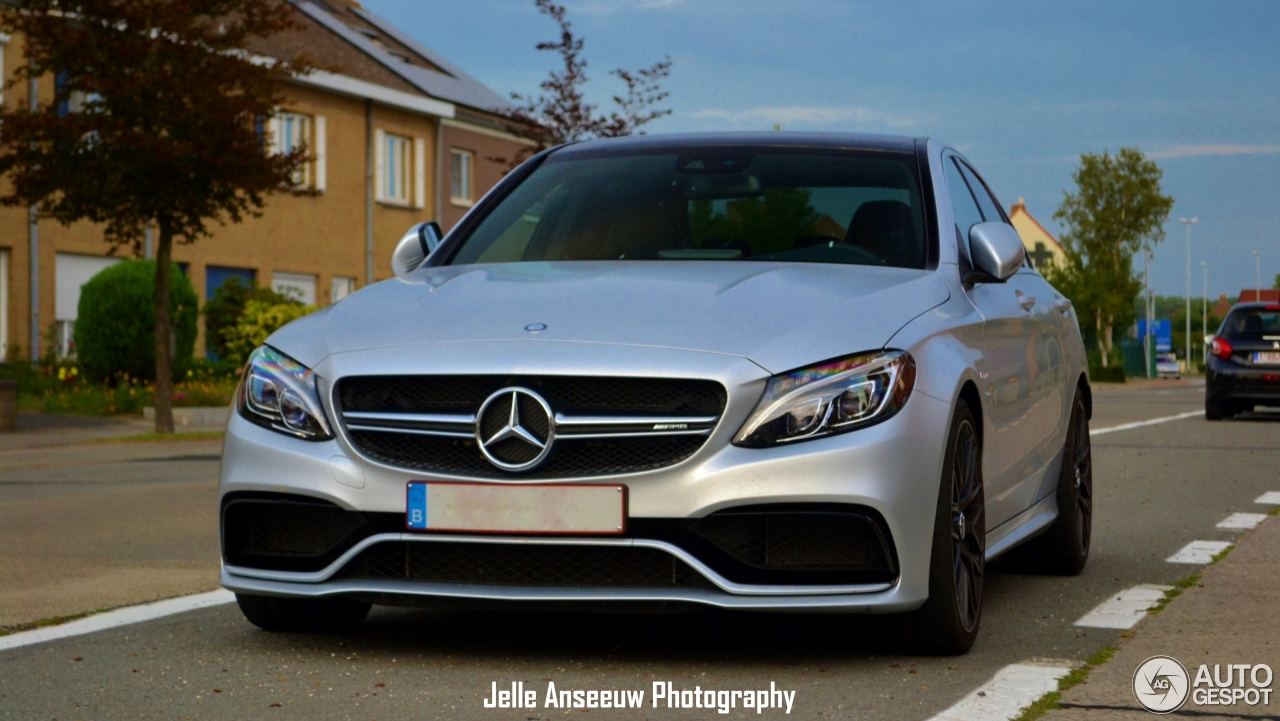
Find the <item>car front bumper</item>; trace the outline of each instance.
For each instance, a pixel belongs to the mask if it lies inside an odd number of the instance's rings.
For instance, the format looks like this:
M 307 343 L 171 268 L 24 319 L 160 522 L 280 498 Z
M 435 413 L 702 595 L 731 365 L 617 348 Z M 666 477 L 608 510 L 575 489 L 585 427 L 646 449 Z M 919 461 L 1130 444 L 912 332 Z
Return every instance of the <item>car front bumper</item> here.
M 229 590 L 249 594 L 303 597 L 343 595 L 406 602 L 415 599 L 473 599 L 477 601 L 691 603 L 717 607 L 758 610 L 895 612 L 916 609 L 927 597 L 931 547 L 945 442 L 952 412 L 949 403 L 918 392 L 889 421 L 849 433 L 770 449 L 747 449 L 730 442 L 758 399 L 767 375 L 747 360 L 649 348 L 646 373 L 655 377 L 712 377 L 725 384 L 729 400 L 721 420 L 699 452 L 672 467 L 642 473 L 574 479 L 570 483 L 625 483 L 632 519 L 696 519 L 730 508 L 753 505 L 838 504 L 872 509 L 881 516 L 895 554 L 896 578 L 888 583 L 824 585 L 743 584 L 731 582 L 676 545 L 643 538 L 527 537 L 384 533 L 361 543 L 454 541 L 458 543 L 638 545 L 669 553 L 690 565 L 710 583 L 701 588 L 609 588 L 539 587 L 342 578 L 340 572 L 358 549 L 351 550 L 322 570 L 305 573 L 267 570 L 224 564 L 220 583 Z M 417 480 L 465 480 L 385 466 L 364 457 L 341 435 L 324 443 L 303 441 L 257 426 L 234 414 L 227 428 L 220 484 L 221 495 L 246 491 L 301 495 L 326 501 L 350 511 L 404 515 L 406 483 Z M 317 373 L 333 377 L 343 375 L 343 369 L 319 367 Z M 480 482 L 530 483 L 516 480 Z

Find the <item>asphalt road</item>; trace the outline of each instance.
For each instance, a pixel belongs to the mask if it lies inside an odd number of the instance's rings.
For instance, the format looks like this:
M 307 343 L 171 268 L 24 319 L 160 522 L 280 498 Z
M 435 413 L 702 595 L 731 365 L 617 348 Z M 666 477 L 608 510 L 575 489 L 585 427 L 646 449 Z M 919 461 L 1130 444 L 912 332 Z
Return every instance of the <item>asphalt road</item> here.
M 903 656 L 883 618 L 872 617 L 742 615 L 712 612 L 667 616 L 552 615 L 376 609 L 360 632 L 341 636 L 276 635 L 255 630 L 229 605 L 0 653 L 0 719 L 197 718 L 416 719 L 551 719 L 568 714 L 557 709 L 495 710 L 481 706 L 493 682 L 523 681 L 542 698 L 549 680 L 560 689 L 644 690 L 646 709 L 590 711 L 593 715 L 619 719 L 720 718 L 714 710 L 648 708 L 653 681 L 670 681 L 678 688 L 743 689 L 777 687 L 796 691 L 793 718 L 926 719 L 947 707 L 1006 665 L 1033 659 L 1082 660 L 1115 638 L 1117 631 L 1077 628 L 1071 623 L 1113 592 L 1142 583 L 1169 583 L 1197 570 L 1163 560 L 1191 540 L 1233 540 L 1237 533 L 1213 528 L 1231 512 L 1261 510 L 1252 500 L 1265 491 L 1280 490 L 1280 416 L 1210 424 L 1195 418 L 1101 435 L 1094 439 L 1096 509 L 1093 554 L 1085 573 L 1072 579 L 994 572 L 989 575 L 982 633 L 973 651 L 960 659 Z M 103 565 L 128 551 L 131 564 L 164 576 L 166 563 L 217 568 L 216 527 L 210 524 L 216 462 L 163 447 L 147 457 L 78 465 L 74 472 L 55 466 L 0 471 L 0 605 L 15 578 L 10 567 L 25 555 L 10 543 L 68 548 L 44 538 L 62 523 L 59 509 L 106 502 L 117 510 L 142 497 L 189 522 L 174 527 L 159 514 L 135 513 L 138 525 L 157 522 L 126 543 L 103 524 L 92 525 Z M 1099 428 L 1200 409 L 1202 388 L 1166 385 L 1098 390 L 1093 425 Z M 9 524 L 38 506 L 45 520 L 11 534 Z M 740 709 L 727 717 L 755 716 Z M 63 478 L 50 486 L 39 479 Z

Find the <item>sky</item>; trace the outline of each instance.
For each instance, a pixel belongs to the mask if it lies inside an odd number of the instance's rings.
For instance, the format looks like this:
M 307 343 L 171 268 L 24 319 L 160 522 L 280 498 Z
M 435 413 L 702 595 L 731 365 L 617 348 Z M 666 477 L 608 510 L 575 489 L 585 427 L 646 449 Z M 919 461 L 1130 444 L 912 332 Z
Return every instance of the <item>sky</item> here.
M 1180 217 L 1198 217 L 1191 236 L 1192 294 L 1200 296 L 1206 262 L 1209 295 L 1234 294 L 1255 284 L 1255 250 L 1260 252 L 1263 287 L 1269 287 L 1280 270 L 1280 4 L 1271 0 L 1114 2 L 1021 0 L 1016 2 L 789 0 L 566 0 L 574 30 L 584 39 L 589 76 L 588 98 L 607 110 L 618 87 L 609 70 L 641 68 L 670 55 L 674 66 L 665 87 L 673 114 L 647 127 L 648 133 L 772 129 L 859 132 L 938 137 L 959 148 L 986 178 L 1006 208 L 1024 197 L 1030 212 L 1055 235 L 1062 229 L 1053 219 L 1080 155 L 1136 146 L 1160 163 L 1163 188 L 1176 202 L 1151 269 L 1152 288 L 1160 295 L 1183 295 L 1187 284 L 1187 239 Z M 533 48 L 538 41 L 554 39 L 555 25 L 537 12 L 533 0 L 362 0 L 366 5 L 501 94 L 535 92 L 556 59 Z

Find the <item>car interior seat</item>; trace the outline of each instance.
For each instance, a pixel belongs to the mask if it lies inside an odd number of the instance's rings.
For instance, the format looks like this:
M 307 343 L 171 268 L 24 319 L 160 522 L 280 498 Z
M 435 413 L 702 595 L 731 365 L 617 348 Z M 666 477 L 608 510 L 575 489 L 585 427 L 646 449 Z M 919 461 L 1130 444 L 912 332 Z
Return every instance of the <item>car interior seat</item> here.
M 909 267 L 917 265 L 919 253 L 911 210 L 907 204 L 892 200 L 880 200 L 863 203 L 854 214 L 844 241 L 859 246 L 883 258 L 886 266 Z

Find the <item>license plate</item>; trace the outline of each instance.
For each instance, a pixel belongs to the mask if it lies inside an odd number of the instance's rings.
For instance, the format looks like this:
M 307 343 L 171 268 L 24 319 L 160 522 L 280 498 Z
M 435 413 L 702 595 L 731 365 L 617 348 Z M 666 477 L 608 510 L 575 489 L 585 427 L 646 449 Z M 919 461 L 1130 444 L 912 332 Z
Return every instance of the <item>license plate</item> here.
M 551 484 L 517 485 L 444 482 L 410 482 L 407 487 L 406 528 L 413 531 L 462 532 L 518 534 L 617 535 L 625 532 L 626 520 L 627 488 L 622 485 Z
M 1253 355 L 1253 363 L 1260 365 L 1280 365 L 1280 352 L 1255 352 Z

